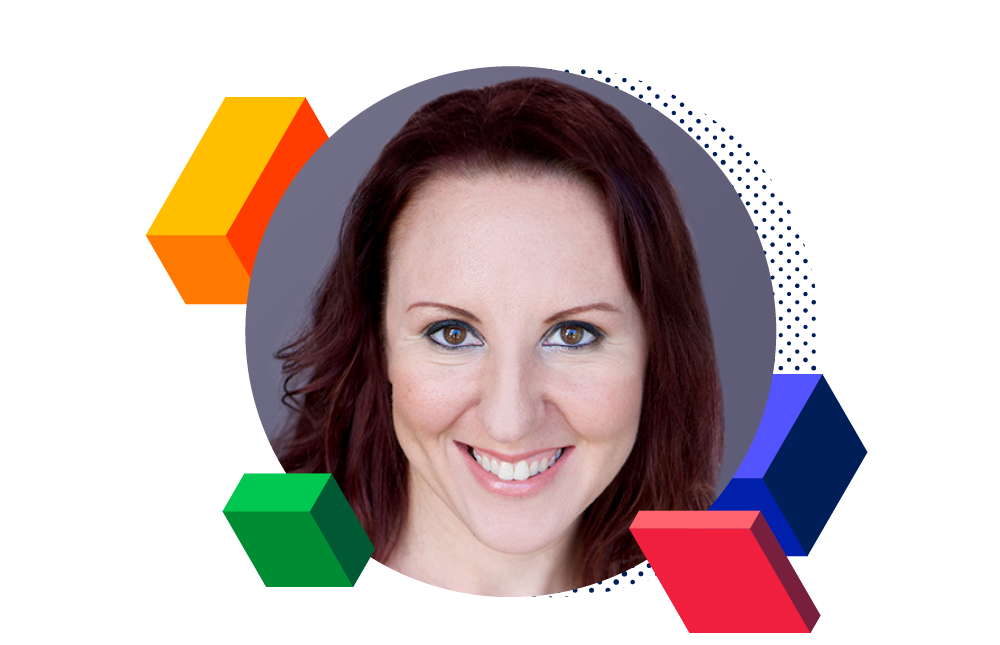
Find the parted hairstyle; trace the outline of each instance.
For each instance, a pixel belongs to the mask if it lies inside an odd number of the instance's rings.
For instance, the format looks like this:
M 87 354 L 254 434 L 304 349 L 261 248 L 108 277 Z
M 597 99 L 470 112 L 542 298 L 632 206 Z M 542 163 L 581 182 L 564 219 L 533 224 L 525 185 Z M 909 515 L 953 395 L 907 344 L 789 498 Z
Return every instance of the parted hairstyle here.
M 723 443 L 721 395 L 709 318 L 691 240 L 672 188 L 658 160 L 621 112 L 586 92 L 552 80 L 531 77 L 445 95 L 419 108 L 385 148 L 354 194 L 343 221 L 338 252 L 313 298 L 311 323 L 294 342 L 275 354 L 283 363 L 285 403 L 293 413 L 274 447 L 286 472 L 321 472 L 333 474 L 375 547 L 373 558 L 384 562 L 397 544 L 406 515 L 408 462 L 396 438 L 391 411 L 391 393 L 382 338 L 389 240 L 393 224 L 415 191 L 436 174 L 451 172 L 525 169 L 573 176 L 597 189 L 603 198 L 625 280 L 642 314 L 649 348 L 637 441 L 620 473 L 583 513 L 579 538 L 581 587 L 611 577 L 645 559 L 628 528 L 639 510 L 706 510 L 714 499 Z

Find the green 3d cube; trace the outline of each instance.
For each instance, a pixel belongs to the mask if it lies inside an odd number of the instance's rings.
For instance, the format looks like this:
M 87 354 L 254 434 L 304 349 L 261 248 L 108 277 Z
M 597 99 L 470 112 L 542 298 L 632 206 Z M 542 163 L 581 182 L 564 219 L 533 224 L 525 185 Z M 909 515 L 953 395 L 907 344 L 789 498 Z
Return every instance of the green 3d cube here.
M 314 587 L 353 586 L 373 552 L 373 547 L 334 478 L 328 474 L 244 474 L 223 512 L 265 585 L 269 587 L 308 586 Z

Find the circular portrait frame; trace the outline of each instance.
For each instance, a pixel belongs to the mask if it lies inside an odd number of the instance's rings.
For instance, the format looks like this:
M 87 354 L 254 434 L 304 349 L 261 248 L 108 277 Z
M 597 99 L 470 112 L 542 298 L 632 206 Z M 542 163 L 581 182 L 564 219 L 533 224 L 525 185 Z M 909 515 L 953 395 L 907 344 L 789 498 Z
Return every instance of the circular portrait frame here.
M 357 186 L 389 140 L 417 108 L 442 95 L 469 88 L 477 88 L 517 78 L 534 77 L 550 78 L 579 88 L 614 106 L 629 120 L 660 161 L 676 193 L 697 254 L 716 347 L 725 413 L 725 457 L 719 473 L 717 492 L 723 490 L 741 464 L 754 437 L 768 397 L 774 365 L 775 318 L 772 281 L 755 228 L 741 197 L 721 167 L 684 128 L 651 107 L 651 103 L 599 81 L 555 71 L 531 68 L 486 68 L 445 75 L 408 87 L 371 106 L 332 135 L 298 173 L 273 214 L 257 253 L 247 301 L 246 334 L 248 370 L 258 414 L 272 442 L 289 419 L 281 404 L 283 377 L 275 352 L 288 344 L 309 320 L 309 306 L 319 280 L 336 252 L 342 217 Z

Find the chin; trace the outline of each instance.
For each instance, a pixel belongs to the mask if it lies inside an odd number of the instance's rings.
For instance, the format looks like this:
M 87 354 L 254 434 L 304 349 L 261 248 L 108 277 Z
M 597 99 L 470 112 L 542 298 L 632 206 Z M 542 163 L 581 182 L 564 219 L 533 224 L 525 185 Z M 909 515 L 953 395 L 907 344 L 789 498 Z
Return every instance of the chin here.
M 545 509 L 527 508 L 523 500 L 505 500 L 502 505 L 520 505 L 521 508 L 496 509 L 486 515 L 480 512 L 467 515 L 462 519 L 478 542 L 494 551 L 510 555 L 532 555 L 552 549 L 559 550 L 575 542 L 580 515 L 570 516 L 559 513 L 553 514 L 552 508 Z

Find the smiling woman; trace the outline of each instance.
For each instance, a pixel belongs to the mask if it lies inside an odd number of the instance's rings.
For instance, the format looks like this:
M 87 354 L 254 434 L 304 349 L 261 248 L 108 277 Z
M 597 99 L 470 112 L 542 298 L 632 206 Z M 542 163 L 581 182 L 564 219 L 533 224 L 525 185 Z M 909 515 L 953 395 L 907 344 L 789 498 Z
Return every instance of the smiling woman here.
M 653 154 L 621 113 L 585 92 L 547 79 L 525 79 L 447 95 L 419 109 L 389 144 L 358 189 L 346 215 L 339 252 L 318 291 L 309 328 L 280 354 L 286 375 L 286 400 L 296 413 L 278 443 L 278 455 L 288 472 L 333 472 L 375 546 L 374 558 L 411 577 L 449 589 L 491 595 L 538 595 L 589 584 L 618 573 L 644 559 L 627 528 L 639 509 L 706 509 L 713 499 L 722 446 L 721 402 L 711 334 L 691 242 L 668 180 Z

